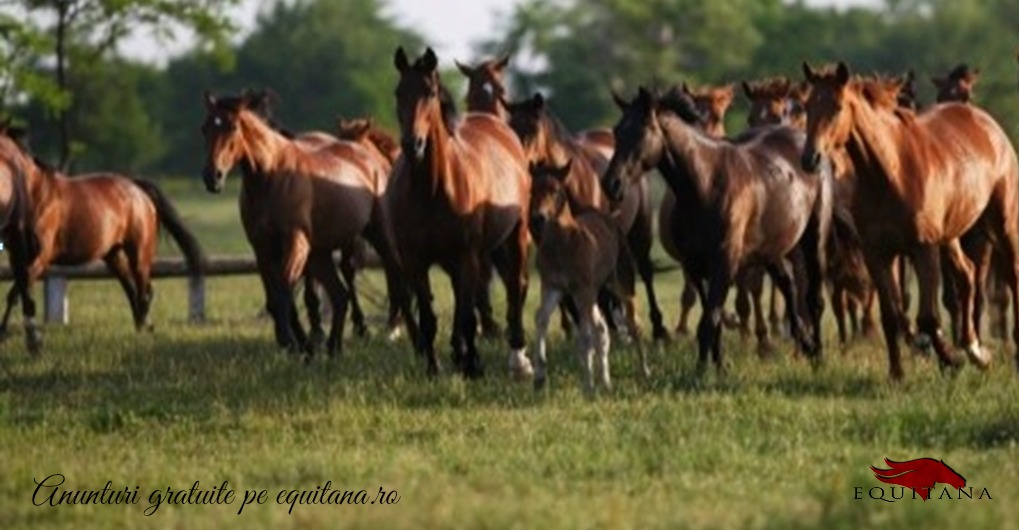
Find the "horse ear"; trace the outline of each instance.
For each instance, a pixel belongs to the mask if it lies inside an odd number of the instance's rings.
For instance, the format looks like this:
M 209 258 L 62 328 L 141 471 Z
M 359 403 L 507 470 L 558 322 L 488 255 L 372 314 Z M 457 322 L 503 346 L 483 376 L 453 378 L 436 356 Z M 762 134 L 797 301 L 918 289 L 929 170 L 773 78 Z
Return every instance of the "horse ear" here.
M 457 60 L 453 60 L 456 66 L 463 75 L 469 78 L 473 76 L 475 70 L 469 66 L 462 63 Z
M 211 108 L 215 106 L 217 102 L 217 98 L 213 95 L 211 91 L 205 90 L 203 95 L 206 106 Z
M 551 173 L 554 177 L 562 183 L 566 181 L 572 170 L 573 158 L 571 157 L 566 163 L 566 164 L 560 167 L 554 169 Z
M 687 82 L 683 81 L 680 85 L 680 90 L 685 94 L 689 96 L 693 96 L 692 92 Z
M 438 60 L 436 55 L 432 48 L 428 47 L 422 59 L 422 65 L 426 71 L 431 72 L 436 70 L 438 65 Z
M 836 71 L 836 80 L 839 85 L 844 85 L 848 84 L 850 78 L 850 74 L 849 69 L 845 62 L 840 61 L 837 66 Z
M 494 65 L 495 69 L 500 71 L 504 69 L 508 66 L 510 59 L 510 55 L 507 53 L 500 59 Z
M 741 81 L 741 86 L 745 96 L 749 99 L 753 99 L 753 91 L 749 83 L 745 81 Z
M 611 92 L 614 103 L 622 110 L 624 111 L 629 107 L 629 103 L 624 99 L 613 89 Z
M 802 66 L 804 75 L 808 82 L 813 83 L 817 82 L 818 76 L 812 67 L 805 61 L 803 61 Z
M 721 87 L 719 95 L 722 101 L 727 105 L 731 104 L 734 97 L 734 85 L 730 84 Z
M 653 110 L 654 107 L 655 97 L 646 87 L 640 85 L 638 93 L 638 102 L 640 103 L 649 111 Z
M 408 58 L 405 51 L 401 45 L 397 49 L 394 55 L 394 65 L 398 71 L 403 72 L 407 70 L 410 66 Z

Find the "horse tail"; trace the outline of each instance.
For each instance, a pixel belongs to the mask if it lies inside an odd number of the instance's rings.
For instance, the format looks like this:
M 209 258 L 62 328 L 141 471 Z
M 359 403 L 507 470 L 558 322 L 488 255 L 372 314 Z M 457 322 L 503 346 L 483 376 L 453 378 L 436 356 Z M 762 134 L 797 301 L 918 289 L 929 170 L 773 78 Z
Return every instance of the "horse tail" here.
M 132 179 L 133 183 L 141 189 L 152 201 L 155 206 L 160 224 L 168 230 L 185 257 L 189 270 L 194 277 L 200 277 L 204 274 L 206 263 L 205 255 L 196 237 L 184 224 L 179 213 L 163 192 L 155 183 L 141 179 Z
M 20 245 L 24 254 L 24 261 L 26 265 L 32 263 L 41 251 L 41 244 L 36 230 L 35 215 L 32 206 L 27 184 L 27 180 L 24 169 L 21 164 L 12 164 L 13 174 L 13 186 L 15 197 L 15 206 L 13 212 L 16 244 Z

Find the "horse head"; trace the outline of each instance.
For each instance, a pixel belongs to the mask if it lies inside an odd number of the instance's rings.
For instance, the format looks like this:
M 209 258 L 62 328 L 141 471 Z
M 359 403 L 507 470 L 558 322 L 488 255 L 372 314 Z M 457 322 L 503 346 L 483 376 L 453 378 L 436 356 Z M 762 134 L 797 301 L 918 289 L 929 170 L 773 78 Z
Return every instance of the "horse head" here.
M 397 115 L 401 130 L 401 143 L 404 153 L 416 160 L 423 159 L 430 135 L 433 127 L 443 127 L 442 110 L 440 99 L 443 90 L 438 71 L 438 60 L 433 50 L 429 47 L 422 56 L 411 62 L 401 46 L 394 55 L 394 65 L 401 76 L 396 89 L 396 101 Z
M 710 135 L 716 137 L 723 137 L 725 133 L 724 121 L 727 111 L 731 105 L 734 95 L 734 89 L 732 85 L 714 86 L 704 86 L 692 90 L 684 81 L 679 88 L 691 98 L 704 120 L 704 130 Z
M 500 100 L 506 96 L 504 80 L 505 76 L 505 69 L 509 62 L 509 55 L 496 59 L 489 59 L 473 67 L 456 61 L 456 65 L 460 71 L 468 80 L 468 90 L 466 100 L 468 110 L 500 114 Z
M 845 145 L 850 135 L 852 123 L 852 115 L 847 109 L 846 101 L 851 78 L 848 66 L 842 62 L 835 66 L 816 71 L 804 61 L 803 68 L 805 76 L 811 87 L 810 94 L 806 104 L 807 120 L 807 136 L 801 159 L 801 164 L 805 170 L 813 172 L 821 166 L 822 158 Z
M 248 152 L 240 123 L 243 112 L 251 112 L 261 116 L 268 115 L 271 96 L 270 92 L 244 92 L 239 96 L 218 97 L 206 90 L 204 97 L 206 113 L 201 129 L 206 143 L 207 159 L 202 175 L 207 191 L 215 193 L 222 191 L 226 177 L 233 167 L 246 156 Z
M 930 77 L 937 91 L 936 101 L 940 102 L 956 102 L 969 103 L 972 99 L 973 93 L 973 89 L 980 77 L 980 69 L 972 69 L 966 64 L 960 64 L 953 68 L 945 77 Z
M 548 222 L 558 218 L 562 213 L 567 204 L 568 194 L 566 183 L 572 169 L 573 160 L 569 159 L 564 166 L 531 163 L 529 168 L 532 179 L 531 195 L 529 211 L 529 226 L 533 235 L 539 237 Z

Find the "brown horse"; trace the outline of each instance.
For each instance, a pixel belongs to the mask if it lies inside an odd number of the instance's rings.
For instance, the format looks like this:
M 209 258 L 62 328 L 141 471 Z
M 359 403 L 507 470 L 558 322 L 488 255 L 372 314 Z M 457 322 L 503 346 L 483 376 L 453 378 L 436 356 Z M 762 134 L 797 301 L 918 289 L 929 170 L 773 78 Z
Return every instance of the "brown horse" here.
M 30 353 L 37 353 L 42 343 L 34 320 L 35 305 L 28 292 L 28 265 L 39 253 L 39 243 L 35 229 L 35 217 L 31 209 L 26 176 L 34 164 L 20 144 L 24 141 L 25 130 L 11 126 L 10 122 L 0 123 L 0 236 L 9 254 L 9 261 L 14 277 L 14 287 L 18 289 L 23 301 L 23 313 L 27 347 Z M 0 327 L 0 340 L 7 338 L 7 327 L 5 321 Z
M 698 128 L 699 115 L 690 97 L 675 90 L 662 99 L 642 87 L 633 101 L 616 100 L 624 113 L 614 130 L 618 148 L 602 181 L 611 198 L 618 199 L 629 182 L 641 179 L 644 173 L 656 167 L 677 198 L 678 222 L 674 223 L 674 235 L 687 276 L 694 281 L 704 309 L 698 328 L 699 370 L 705 370 L 710 352 L 719 372 L 724 370 L 720 341 L 722 311 L 731 283 L 743 267 L 764 264 L 789 303 L 794 335 L 799 345 L 816 361 L 820 361 L 824 253 L 831 213 L 831 175 L 806 173 L 797 163 L 803 144 L 803 134 L 790 128 L 777 127 L 734 141 L 711 139 Z M 801 318 L 788 257 L 797 246 L 805 259 L 807 279 L 806 303 L 812 327 L 809 333 Z
M 203 273 L 204 257 L 197 239 L 184 225 L 177 211 L 155 183 L 111 173 L 80 174 L 71 178 L 33 158 L 23 145 L 22 158 L 31 160 L 25 173 L 35 233 L 38 240 L 38 252 L 29 264 L 25 291 L 14 285 L 7 296 L 7 305 L 0 328 L 6 329 L 11 312 L 20 295 L 26 308 L 26 320 L 31 321 L 35 303 L 30 298 L 31 286 L 51 264 L 69 266 L 80 265 L 102 260 L 121 284 L 130 304 L 136 329 L 149 329 L 147 319 L 152 299 L 151 268 L 156 251 L 159 227 L 166 227 L 185 256 L 191 275 L 199 276 Z
M 572 195 L 568 188 L 569 181 L 574 175 L 571 159 L 564 167 L 531 164 L 532 192 L 530 204 L 530 227 L 540 235 L 536 261 L 541 280 L 541 305 L 536 315 L 535 388 L 542 389 L 546 380 L 546 337 L 550 317 L 564 295 L 572 298 L 579 316 L 578 350 L 585 373 L 584 388 L 589 395 L 594 391 L 593 360 L 597 365 L 599 380 L 605 388 L 611 388 L 609 364 L 610 335 L 606 321 L 597 304 L 600 288 L 607 286 L 623 301 L 628 330 L 638 345 L 644 374 L 648 373 L 644 349 L 640 348 L 639 331 L 636 321 L 634 290 L 634 266 L 626 242 L 626 237 L 613 215 L 602 210 L 587 208 L 574 213 Z
M 461 72 L 468 80 L 468 90 L 466 100 L 468 111 L 493 114 L 505 120 L 509 118 L 505 108 L 500 102 L 507 98 L 504 82 L 504 72 L 509 63 L 509 55 L 496 59 L 486 60 L 473 67 L 456 61 L 456 65 Z
M 205 93 L 206 116 L 202 128 L 207 147 L 207 158 L 203 176 L 207 190 L 213 194 L 222 191 L 227 174 L 236 164 L 241 166 L 243 175 L 240 202 L 241 219 L 248 239 L 254 250 L 270 313 L 273 319 L 277 345 L 289 349 L 311 349 L 298 321 L 293 301 L 293 288 L 306 272 L 326 289 L 333 309 L 332 325 L 327 343 L 329 354 L 340 351 L 349 294 L 337 274 L 332 258 L 333 251 L 350 249 L 357 237 L 364 237 L 374 246 L 385 266 L 391 293 L 399 307 L 406 309 L 407 300 L 397 274 L 398 263 L 393 252 L 387 212 L 382 200 L 388 175 L 378 157 L 361 145 L 328 137 L 320 132 L 316 141 L 288 137 L 271 127 L 258 112 L 265 106 L 265 95 L 246 94 L 221 98 Z
M 880 86 L 852 78 L 844 62 L 817 72 L 804 62 L 804 72 L 812 87 L 808 108 L 808 140 L 803 151 L 802 164 L 808 171 L 820 167 L 824 155 L 844 148 L 852 160 L 857 183 L 852 209 L 870 273 L 877 286 L 892 380 L 903 378 L 898 338 L 901 327 L 901 303 L 892 265 L 895 255 L 911 255 L 920 288 L 920 311 L 916 322 L 921 338 L 930 342 L 945 368 L 959 365 L 942 338 L 936 304 L 939 248 L 945 246 L 955 280 L 962 321 L 962 335 L 968 357 L 980 367 L 987 367 L 990 359 L 979 343 L 979 331 L 973 326 L 974 286 L 985 263 L 972 263 L 963 250 L 959 239 L 968 232 L 993 239 L 1011 266 L 1005 270 L 1015 309 L 1019 261 L 1019 162 L 1007 136 L 989 114 L 972 106 L 954 103 L 938 105 L 919 115 L 896 106 L 895 94 Z
M 936 89 L 936 101 L 940 103 L 949 102 L 970 103 L 973 97 L 973 90 L 980 76 L 980 69 L 972 69 L 966 64 L 959 64 L 943 77 L 935 76 L 931 77 L 931 81 Z
M 847 316 L 853 333 L 869 335 L 874 328 L 873 309 L 876 294 L 867 272 L 859 242 L 849 209 L 853 192 L 852 167 L 848 157 L 840 156 L 834 163 L 835 186 L 832 231 L 826 251 L 827 263 L 827 278 L 831 291 L 832 308 L 836 321 L 840 344 L 844 345 L 848 342 Z M 806 82 L 794 83 L 782 76 L 743 83 L 743 91 L 750 103 L 747 124 L 752 129 L 777 125 L 787 125 L 799 130 L 806 130 L 805 104 L 811 87 Z
M 401 46 L 394 55 L 394 64 L 400 76 L 396 91 L 396 110 L 401 129 L 402 156 L 397 163 L 387 197 L 395 213 L 394 226 L 404 271 L 417 299 L 420 333 L 416 348 L 427 355 L 429 373 L 436 374 L 440 368 L 433 343 L 437 330 L 428 271 L 436 263 L 450 276 L 454 288 L 455 312 L 452 334 L 453 359 L 466 377 L 480 377 L 484 371 L 476 347 L 475 299 L 485 263 L 494 263 L 507 290 L 510 370 L 521 376 L 533 373 L 526 355 L 522 315 L 528 282 L 527 262 L 530 239 L 526 224 L 530 185 L 523 149 L 507 123 L 489 114 L 467 113 L 452 131 L 444 125 L 439 95 L 442 90 L 437 57 L 430 48 L 412 63 Z

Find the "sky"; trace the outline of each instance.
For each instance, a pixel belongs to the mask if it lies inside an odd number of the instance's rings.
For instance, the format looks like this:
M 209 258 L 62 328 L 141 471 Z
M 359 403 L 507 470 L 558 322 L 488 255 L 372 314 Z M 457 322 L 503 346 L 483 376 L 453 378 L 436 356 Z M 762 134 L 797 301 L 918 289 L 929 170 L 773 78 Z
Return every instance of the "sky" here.
M 512 8 L 524 0 L 386 0 L 388 14 L 402 25 L 416 28 L 422 32 L 440 57 L 464 61 L 473 59 L 473 45 L 493 34 L 500 28 L 500 20 L 512 12 Z M 178 53 L 188 47 L 186 36 L 169 43 L 156 42 L 151 38 L 143 35 L 131 38 L 123 47 L 127 55 L 149 61 L 165 62 L 169 54 Z M 244 0 L 233 14 L 241 27 L 247 29 L 253 27 L 259 10 L 275 0 Z M 807 0 L 807 4 L 843 6 L 865 4 L 874 4 L 876 0 Z

